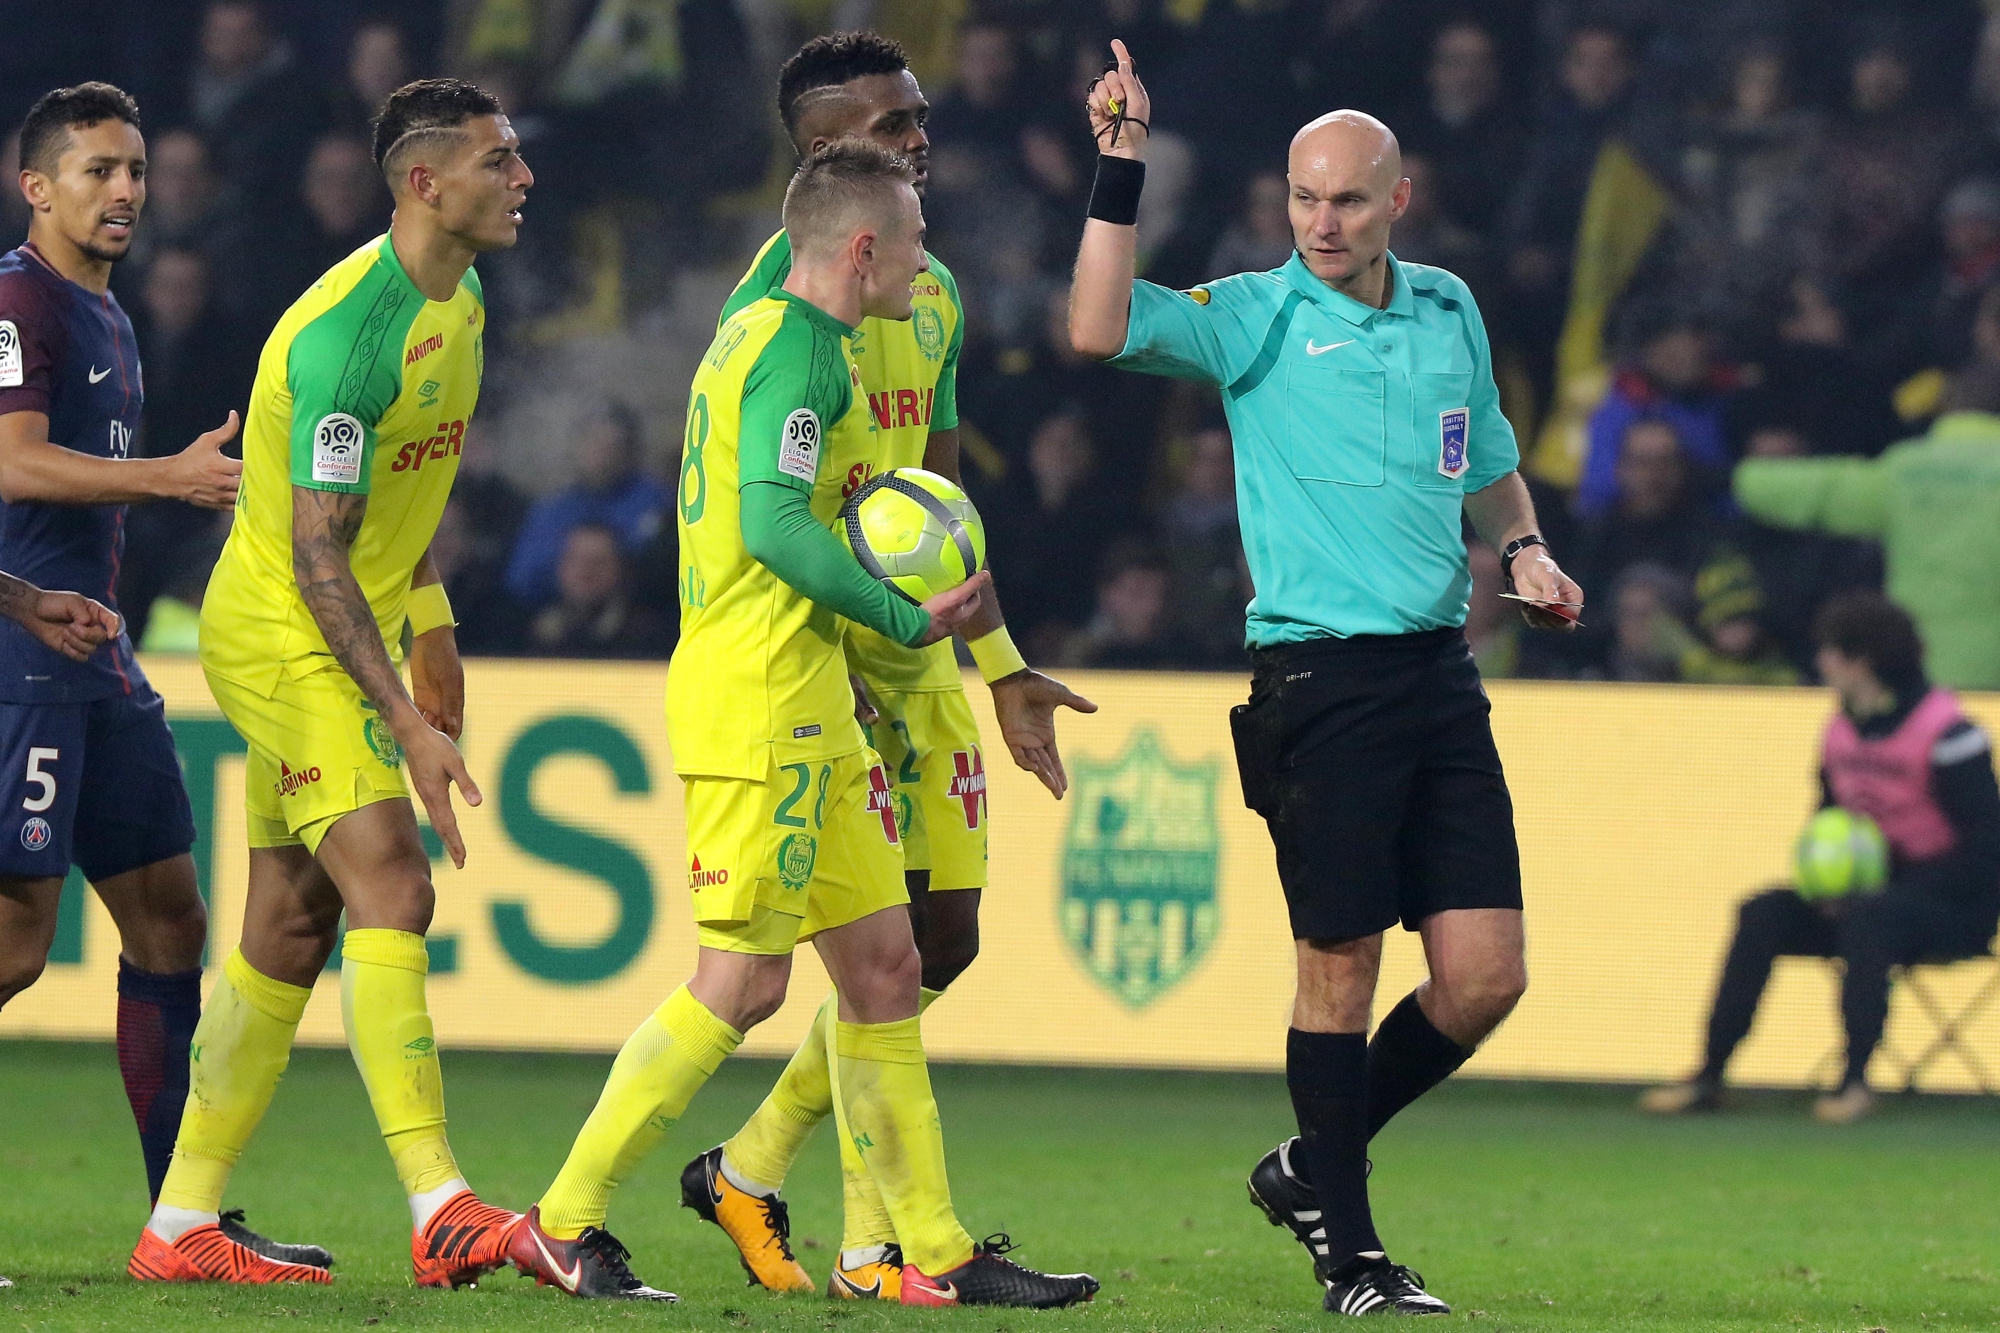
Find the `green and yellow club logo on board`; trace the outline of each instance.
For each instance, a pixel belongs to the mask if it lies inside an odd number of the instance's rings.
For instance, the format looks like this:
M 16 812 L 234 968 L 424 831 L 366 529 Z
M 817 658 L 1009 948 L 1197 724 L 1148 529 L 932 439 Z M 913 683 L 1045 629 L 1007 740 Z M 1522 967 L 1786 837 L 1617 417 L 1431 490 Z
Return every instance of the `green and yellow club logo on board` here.
M 1217 935 L 1220 834 L 1216 803 L 1219 762 L 1214 756 L 1182 764 L 1168 755 L 1156 730 L 1143 728 L 1134 732 L 1122 754 L 1108 762 L 1084 755 L 1071 763 L 1073 811 L 1065 837 L 1060 922 L 1063 935 L 1084 969 L 1126 1004 L 1142 1008 L 1189 976 Z

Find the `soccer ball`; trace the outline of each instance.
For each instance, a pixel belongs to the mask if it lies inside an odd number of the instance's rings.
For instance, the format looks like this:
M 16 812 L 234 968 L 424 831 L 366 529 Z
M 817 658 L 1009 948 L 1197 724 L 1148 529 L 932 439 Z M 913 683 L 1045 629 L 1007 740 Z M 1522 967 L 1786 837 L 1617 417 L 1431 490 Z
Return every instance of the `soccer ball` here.
M 1837 807 L 1827 807 L 1816 814 L 1800 837 L 1795 850 L 1795 887 L 1803 899 L 1819 900 L 1880 893 L 1887 879 L 1888 855 L 1886 842 L 1877 824 L 1870 817 Z
M 907 600 L 918 604 L 965 583 L 985 565 L 986 538 L 982 519 L 962 488 L 943 476 L 917 468 L 897 468 L 876 475 L 855 491 L 840 511 L 840 532 L 864 569 Z

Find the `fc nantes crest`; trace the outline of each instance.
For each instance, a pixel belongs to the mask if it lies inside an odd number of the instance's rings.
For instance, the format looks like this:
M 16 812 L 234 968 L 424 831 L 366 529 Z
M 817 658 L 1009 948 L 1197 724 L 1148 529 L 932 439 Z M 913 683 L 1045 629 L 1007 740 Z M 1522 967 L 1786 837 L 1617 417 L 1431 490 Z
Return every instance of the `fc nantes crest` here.
M 1064 848 L 1062 918 L 1063 933 L 1088 971 L 1121 999 L 1136 1008 L 1148 1004 L 1185 977 L 1213 943 L 1218 925 L 1219 829 L 1216 804 L 1218 762 L 1214 757 L 1183 764 L 1169 757 L 1154 729 L 1136 730 L 1122 755 L 1107 763 L 1081 756 L 1072 762 L 1072 814 Z

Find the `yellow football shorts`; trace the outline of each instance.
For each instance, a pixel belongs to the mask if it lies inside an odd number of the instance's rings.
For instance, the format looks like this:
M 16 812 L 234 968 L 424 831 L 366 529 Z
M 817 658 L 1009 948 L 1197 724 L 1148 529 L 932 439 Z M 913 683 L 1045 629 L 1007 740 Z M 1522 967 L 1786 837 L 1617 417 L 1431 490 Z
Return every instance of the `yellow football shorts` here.
M 245 778 L 248 840 L 253 849 L 301 844 L 314 853 L 327 830 L 341 817 L 374 802 L 408 797 L 401 749 L 371 704 L 343 669 L 330 665 L 300 678 L 282 678 L 271 697 L 213 673 L 204 673 L 220 709 L 248 744 Z
M 891 790 L 878 755 L 866 749 L 831 760 L 774 764 L 767 781 L 694 776 L 684 778 L 689 882 L 701 946 L 733 952 L 782 955 L 816 934 L 909 901 Z
M 931 891 L 986 887 L 988 874 L 986 778 L 977 724 L 963 689 L 899 693 L 864 681 L 880 719 L 868 729 L 892 786 L 907 870 L 929 872 Z

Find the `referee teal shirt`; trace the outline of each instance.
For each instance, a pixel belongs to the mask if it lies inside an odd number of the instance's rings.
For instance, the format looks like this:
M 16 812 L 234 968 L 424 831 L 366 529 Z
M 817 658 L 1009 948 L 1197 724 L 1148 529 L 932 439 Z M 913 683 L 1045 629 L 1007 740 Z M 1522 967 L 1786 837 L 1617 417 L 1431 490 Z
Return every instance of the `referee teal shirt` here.
M 1329 288 L 1295 255 L 1278 270 L 1232 276 L 1183 292 L 1135 281 L 1127 341 L 1113 366 L 1211 383 L 1220 388 L 1234 443 L 1240 526 L 1255 590 L 1246 621 L 1249 646 L 1265 647 L 1330 636 L 1399 634 L 1463 625 L 1470 583 L 1462 530 L 1462 500 L 1518 468 L 1514 431 L 1501 413 L 1483 321 L 1465 284 L 1447 271 L 1388 258 L 1392 299 L 1379 311 Z

